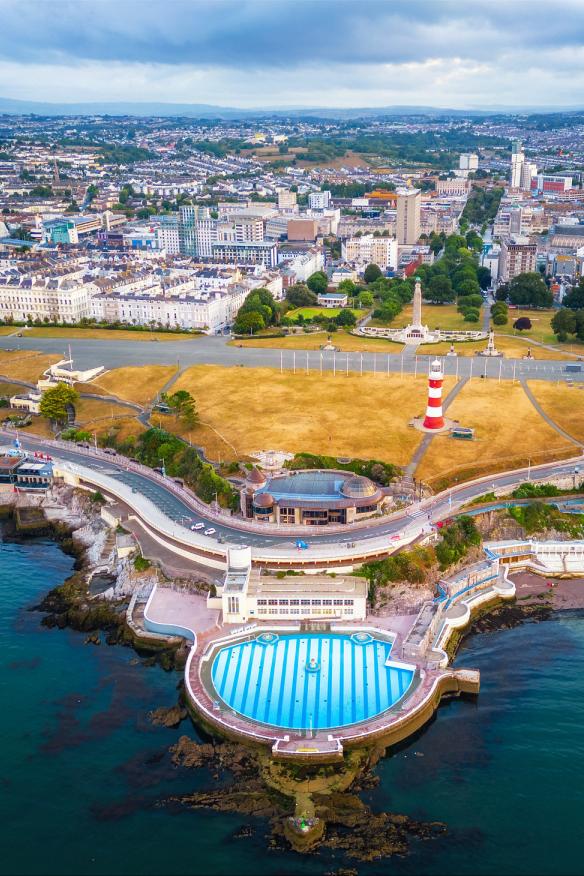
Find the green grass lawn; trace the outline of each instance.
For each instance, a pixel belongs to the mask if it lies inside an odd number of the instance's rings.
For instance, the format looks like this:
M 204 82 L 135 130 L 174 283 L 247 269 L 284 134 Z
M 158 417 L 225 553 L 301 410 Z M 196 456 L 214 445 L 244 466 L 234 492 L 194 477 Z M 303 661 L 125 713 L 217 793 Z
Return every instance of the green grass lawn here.
M 422 304 L 422 323 L 432 329 L 471 331 L 482 330 L 482 321 L 475 323 L 465 322 L 462 314 L 458 313 L 456 303 L 443 305 Z M 386 324 L 376 320 L 371 321 L 370 325 L 390 325 L 393 328 L 400 328 L 411 324 L 413 315 L 412 310 L 412 305 L 408 303 L 390 324 Z
M 293 320 L 297 319 L 301 315 L 305 320 L 314 318 L 315 316 L 323 314 L 333 319 L 341 312 L 341 308 L 309 307 L 300 307 L 287 312 L 286 316 Z M 363 309 L 351 309 L 357 320 L 358 320 L 365 316 L 368 310 Z
M 519 308 L 515 309 L 509 308 L 509 319 L 507 324 L 502 326 L 493 326 L 497 334 L 516 335 L 525 338 L 529 338 L 547 344 L 557 344 L 557 339 L 551 328 L 551 319 L 557 310 L 551 309 L 538 310 Z M 513 323 L 522 317 L 528 317 L 532 324 L 532 328 L 524 331 L 518 331 L 513 328 Z

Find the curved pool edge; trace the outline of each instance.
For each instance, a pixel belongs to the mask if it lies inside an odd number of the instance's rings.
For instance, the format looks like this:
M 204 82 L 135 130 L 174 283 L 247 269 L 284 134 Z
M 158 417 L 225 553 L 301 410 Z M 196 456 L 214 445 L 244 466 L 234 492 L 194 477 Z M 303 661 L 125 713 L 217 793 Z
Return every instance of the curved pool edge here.
M 310 737 L 290 731 L 285 732 L 214 708 L 213 700 L 200 677 L 201 663 L 211 648 L 211 654 L 222 642 L 235 640 L 233 635 L 205 637 L 190 651 L 185 670 L 186 705 L 193 719 L 209 733 L 237 742 L 241 742 L 269 749 L 274 759 L 312 762 L 333 762 L 343 758 L 344 749 L 379 745 L 386 747 L 399 743 L 416 732 L 431 719 L 445 695 L 478 694 L 480 685 L 480 674 L 476 670 L 447 668 L 427 670 L 418 665 L 419 682 L 415 690 L 396 705 L 365 724 L 314 732 Z M 249 635 L 253 630 L 247 630 L 241 635 Z

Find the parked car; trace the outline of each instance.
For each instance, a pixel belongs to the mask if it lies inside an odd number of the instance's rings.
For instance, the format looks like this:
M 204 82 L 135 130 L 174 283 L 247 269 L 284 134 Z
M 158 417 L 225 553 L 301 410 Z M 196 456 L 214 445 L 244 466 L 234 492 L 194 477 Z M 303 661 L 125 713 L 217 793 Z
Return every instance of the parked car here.
M 192 531 L 199 531 L 205 528 L 205 524 L 201 522 L 198 523 L 193 523 L 190 527 Z
M 212 527 L 205 530 L 204 533 L 207 536 L 212 536 L 215 532 L 216 531 L 214 527 L 213 529 Z

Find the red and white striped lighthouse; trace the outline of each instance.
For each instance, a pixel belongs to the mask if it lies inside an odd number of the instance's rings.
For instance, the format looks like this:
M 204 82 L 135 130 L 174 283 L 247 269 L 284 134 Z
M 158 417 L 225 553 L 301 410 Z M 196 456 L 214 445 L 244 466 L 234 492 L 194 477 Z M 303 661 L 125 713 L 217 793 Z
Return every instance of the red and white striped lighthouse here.
M 425 419 L 424 418 L 423 425 L 424 429 L 437 430 L 444 428 L 445 424 L 442 411 L 442 398 L 443 372 L 440 360 L 436 359 L 432 363 L 429 375 L 428 392 L 428 401 Z

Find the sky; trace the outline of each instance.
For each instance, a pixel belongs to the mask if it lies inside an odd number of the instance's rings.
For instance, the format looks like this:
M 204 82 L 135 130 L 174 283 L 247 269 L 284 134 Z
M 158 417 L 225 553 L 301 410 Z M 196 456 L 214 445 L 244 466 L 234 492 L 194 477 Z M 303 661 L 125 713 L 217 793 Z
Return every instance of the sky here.
M 256 108 L 281 107 L 374 107 L 394 105 L 419 105 L 467 109 L 494 106 L 584 106 L 584 0 L 360 0 L 93 0 L 0 0 L 0 97 L 57 102 L 120 101 L 216 104 L 227 107 Z

